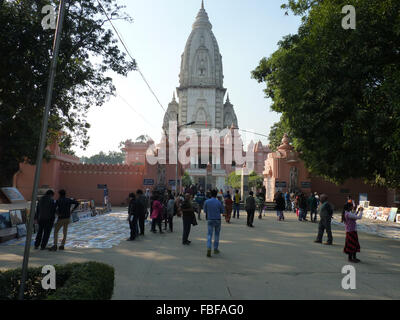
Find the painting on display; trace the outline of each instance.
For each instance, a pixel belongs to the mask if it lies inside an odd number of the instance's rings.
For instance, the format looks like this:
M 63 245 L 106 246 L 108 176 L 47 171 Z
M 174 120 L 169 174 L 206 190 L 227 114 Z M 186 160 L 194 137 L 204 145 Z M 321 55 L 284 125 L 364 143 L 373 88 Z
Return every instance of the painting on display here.
M 396 221 L 397 211 L 398 213 L 398 208 L 391 208 L 391 209 L 390 213 L 389 218 L 388 220 L 392 222 L 395 222 Z
M 371 219 L 375 220 L 377 217 L 377 213 L 379 209 L 380 208 L 374 207 L 369 207 L 366 211 L 365 213 L 365 217 Z
M 381 216 L 379 218 L 380 221 L 388 221 L 391 209 L 389 208 L 383 208 L 383 212 Z
M 0 213 L 0 229 L 4 229 L 11 228 L 12 226 L 11 221 L 10 212 L 4 212 Z
M 18 190 L 19 189 L 8 187 L 3 187 L 5 188 L 1 188 L 1 190 L 4 195 L 7 199 L 9 201 L 12 203 L 16 203 L 25 202 L 25 200 L 23 196 Z
M 360 207 L 363 207 L 365 209 L 369 208 L 370 202 L 368 201 L 360 201 Z
M 23 220 L 22 214 L 21 210 L 14 210 L 10 211 L 10 217 L 12 226 L 15 226 L 20 225 L 24 223 Z

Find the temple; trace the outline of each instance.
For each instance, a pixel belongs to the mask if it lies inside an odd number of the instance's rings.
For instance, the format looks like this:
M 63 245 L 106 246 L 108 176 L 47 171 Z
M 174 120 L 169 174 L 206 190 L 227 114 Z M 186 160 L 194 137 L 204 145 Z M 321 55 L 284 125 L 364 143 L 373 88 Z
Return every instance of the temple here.
M 68 190 L 70 196 L 80 199 L 91 199 L 100 204 L 103 200 L 103 190 L 98 190 L 98 185 L 108 185 L 111 204 L 118 206 L 127 203 L 128 194 L 138 189 L 152 189 L 161 186 L 174 190 L 182 184 L 181 177 L 187 171 L 194 183 L 204 189 L 215 188 L 227 190 L 226 177 L 232 172 L 238 169 L 251 167 L 258 174 L 263 176 L 267 202 L 273 201 L 276 191 L 303 192 L 307 194 L 312 192 L 327 193 L 332 203 L 338 207 L 342 205 L 345 198 L 351 194 L 355 200 L 366 196 L 373 204 L 383 206 L 394 206 L 400 204 L 400 193 L 394 190 L 366 185 L 360 180 L 348 180 L 342 186 L 337 186 L 318 177 L 311 176 L 299 155 L 290 144 L 290 137 L 285 135 L 279 148 L 275 153 L 260 142 L 251 142 L 247 150 L 243 151 L 243 142 L 238 134 L 239 125 L 234 106 L 223 84 L 224 79 L 222 58 L 217 41 L 212 31 L 212 25 L 202 2 L 201 8 L 196 18 L 182 55 L 178 86 L 173 94 L 161 126 L 165 135 L 157 145 L 151 140 L 133 143 L 129 139 L 125 144 L 126 159 L 124 165 L 89 165 L 80 163 L 78 158 L 62 154 L 56 143 L 47 148 L 52 155 L 51 161 L 43 163 L 40 187 L 44 190 L 51 188 L 55 190 L 64 189 Z M 198 135 L 203 130 L 217 130 L 221 133 L 219 150 L 214 150 L 211 146 L 203 149 L 199 140 L 195 141 L 199 147 L 191 156 L 188 163 L 178 165 L 178 186 L 176 186 L 176 161 L 170 158 L 170 143 L 177 139 L 170 135 L 171 130 L 189 124 L 188 128 L 194 130 Z M 14 187 L 18 188 L 28 201 L 31 196 L 34 172 L 34 166 L 22 162 L 14 180 Z M 233 157 L 235 153 L 244 158 L 249 152 L 255 156 L 243 163 L 237 163 Z M 151 164 L 147 160 L 149 155 L 158 158 L 158 163 Z M 231 148 L 225 148 L 227 141 Z M 235 134 L 238 140 L 234 144 Z

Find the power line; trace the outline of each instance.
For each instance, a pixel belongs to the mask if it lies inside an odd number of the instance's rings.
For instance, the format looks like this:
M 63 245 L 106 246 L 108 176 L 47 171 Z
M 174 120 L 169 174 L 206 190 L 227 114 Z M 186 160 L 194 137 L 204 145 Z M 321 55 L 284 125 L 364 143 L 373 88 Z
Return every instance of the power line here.
M 125 98 L 124 98 L 119 94 L 116 95 L 133 111 L 140 117 L 148 124 L 153 127 L 154 125 L 155 127 L 155 125 L 151 123 L 140 113 L 130 104 L 129 104 Z
M 135 64 L 136 64 L 136 61 L 131 54 L 128 48 L 117 29 L 114 25 L 107 12 L 102 4 L 100 0 L 96 0 L 103 11 L 107 19 L 111 25 L 120 41 L 128 55 Z M 139 73 L 145 83 L 152 94 L 155 98 L 159 105 L 163 110 L 165 112 L 167 111 L 166 110 L 162 104 L 152 88 L 142 72 L 138 66 L 136 65 L 136 69 Z M 167 116 L 169 117 L 168 113 Z

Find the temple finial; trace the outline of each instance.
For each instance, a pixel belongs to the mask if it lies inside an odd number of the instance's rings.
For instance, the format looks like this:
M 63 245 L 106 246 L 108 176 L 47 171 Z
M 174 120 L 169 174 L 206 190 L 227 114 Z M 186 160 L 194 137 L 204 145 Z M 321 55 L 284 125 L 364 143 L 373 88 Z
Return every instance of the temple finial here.
M 205 10 L 204 9 L 204 0 L 202 0 L 201 9 Z
M 227 93 L 227 98 L 226 103 L 230 103 L 229 93 Z
M 176 98 L 175 91 L 173 93 L 173 102 L 176 102 Z

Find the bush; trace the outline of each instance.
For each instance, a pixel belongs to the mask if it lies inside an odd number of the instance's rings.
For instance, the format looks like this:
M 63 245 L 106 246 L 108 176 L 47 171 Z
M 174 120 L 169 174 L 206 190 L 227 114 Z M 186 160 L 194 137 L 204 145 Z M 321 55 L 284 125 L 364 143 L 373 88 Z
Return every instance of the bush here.
M 114 286 L 114 268 L 105 264 L 94 262 L 87 262 L 85 263 L 75 263 L 62 266 L 55 266 L 56 272 L 56 290 L 43 290 L 41 283 L 44 275 L 41 272 L 42 268 L 29 268 L 26 284 L 25 293 L 25 300 L 109 300 L 112 298 Z M 0 300 L 16 300 L 18 297 L 22 269 L 16 269 L 3 272 L 0 272 Z

